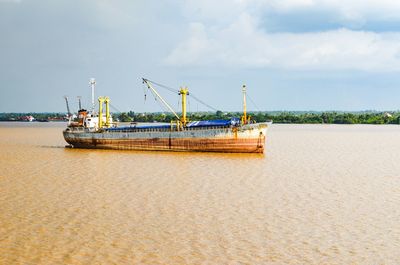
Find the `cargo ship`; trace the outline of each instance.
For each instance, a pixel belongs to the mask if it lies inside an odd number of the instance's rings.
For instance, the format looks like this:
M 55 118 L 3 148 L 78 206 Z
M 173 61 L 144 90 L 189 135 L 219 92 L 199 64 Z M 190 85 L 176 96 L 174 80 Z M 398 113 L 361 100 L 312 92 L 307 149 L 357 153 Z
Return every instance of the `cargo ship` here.
M 67 127 L 63 132 L 64 139 L 70 145 L 67 147 L 80 148 L 155 151 L 182 151 L 205 152 L 244 153 L 264 153 L 267 129 L 271 122 L 254 123 L 246 112 L 246 86 L 242 87 L 243 97 L 243 117 L 239 118 L 233 118 L 226 120 L 189 121 L 187 117 L 186 108 L 187 97 L 189 93 L 188 88 L 180 88 L 178 93 L 181 97 L 182 107 L 181 117 L 176 113 L 157 91 L 149 80 L 143 78 L 143 82 L 147 87 L 174 115 L 177 119 L 169 124 L 132 124 L 128 126 L 119 126 L 113 122 L 110 114 L 109 97 L 98 97 L 99 107 L 97 114 L 94 110 L 94 87 L 95 81 L 91 79 L 92 91 L 92 112 L 83 109 L 79 109 L 77 119 L 69 121 Z M 105 113 L 103 113 L 103 105 L 105 105 Z

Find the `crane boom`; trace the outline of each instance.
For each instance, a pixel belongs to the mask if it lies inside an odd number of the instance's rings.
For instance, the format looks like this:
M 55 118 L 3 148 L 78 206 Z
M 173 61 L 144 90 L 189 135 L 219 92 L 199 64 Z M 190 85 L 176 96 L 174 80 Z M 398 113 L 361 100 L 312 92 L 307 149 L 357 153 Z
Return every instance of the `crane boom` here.
M 177 114 L 172 108 L 161 96 L 158 92 L 154 89 L 148 79 L 142 78 L 143 81 L 152 92 L 159 98 L 162 102 L 175 116 L 179 121 L 180 119 L 180 118 Z
M 69 117 L 72 115 L 70 111 L 69 105 L 68 98 L 67 96 L 64 96 L 66 103 L 67 110 L 68 116 Z

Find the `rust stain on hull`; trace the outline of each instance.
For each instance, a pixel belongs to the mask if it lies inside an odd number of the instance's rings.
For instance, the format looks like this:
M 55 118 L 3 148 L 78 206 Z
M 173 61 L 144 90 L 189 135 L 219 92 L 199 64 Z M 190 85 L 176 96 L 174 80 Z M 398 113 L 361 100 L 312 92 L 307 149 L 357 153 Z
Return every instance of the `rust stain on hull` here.
M 94 148 L 105 149 L 128 150 L 170 151 L 186 151 L 209 152 L 225 152 L 229 153 L 233 152 L 238 153 L 263 153 L 264 149 L 265 137 L 255 139 L 194 139 L 190 138 L 176 139 L 167 138 L 139 139 L 76 139 L 66 138 L 67 142 L 77 148 Z
M 153 129 L 149 128 L 145 130 L 132 131 L 131 130 L 115 132 L 105 131 L 90 131 L 82 129 L 67 129 L 63 132 L 65 140 L 74 147 L 81 148 L 89 148 L 125 150 L 173 151 L 221 152 L 230 153 L 264 153 L 267 124 L 253 124 L 243 126 L 238 128 L 222 127 L 217 127 L 209 129 L 202 129 L 192 130 L 188 129 L 180 131 Z

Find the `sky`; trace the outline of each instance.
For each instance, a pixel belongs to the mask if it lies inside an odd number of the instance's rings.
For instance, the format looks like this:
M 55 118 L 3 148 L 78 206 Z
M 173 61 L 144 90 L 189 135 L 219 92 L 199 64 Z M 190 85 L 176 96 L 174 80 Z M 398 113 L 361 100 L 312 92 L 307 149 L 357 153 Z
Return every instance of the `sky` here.
M 68 95 L 72 109 L 78 110 L 77 96 L 81 96 L 85 107 L 90 108 L 90 95 L 89 78 L 96 78 L 96 96 L 110 96 L 113 111 L 157 112 L 165 110 L 140 81 L 142 76 L 178 90 L 182 86 L 187 86 L 192 94 L 214 108 L 223 111 L 241 110 L 241 86 L 246 83 L 249 98 L 248 107 L 252 111 L 295 110 L 314 110 L 318 111 L 337 110 L 349 111 L 364 110 L 400 110 L 400 0 L 205 0 L 199 1 L 167 0 L 163 1 L 97 0 L 0 0 L 0 112 L 66 112 L 63 96 Z M 159 87 L 160 92 L 175 110 L 179 110 L 179 96 Z M 189 111 L 213 111 L 189 96 Z

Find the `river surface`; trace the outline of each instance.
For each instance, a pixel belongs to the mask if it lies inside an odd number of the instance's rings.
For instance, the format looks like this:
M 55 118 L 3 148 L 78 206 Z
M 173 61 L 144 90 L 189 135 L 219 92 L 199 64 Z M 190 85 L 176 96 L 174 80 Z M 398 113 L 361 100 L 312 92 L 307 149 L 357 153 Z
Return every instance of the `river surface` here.
M 63 123 L 0 123 L 0 264 L 400 264 L 400 126 L 339 125 L 272 125 L 268 132 L 266 155 L 148 152 L 68 149 L 62 137 Z

